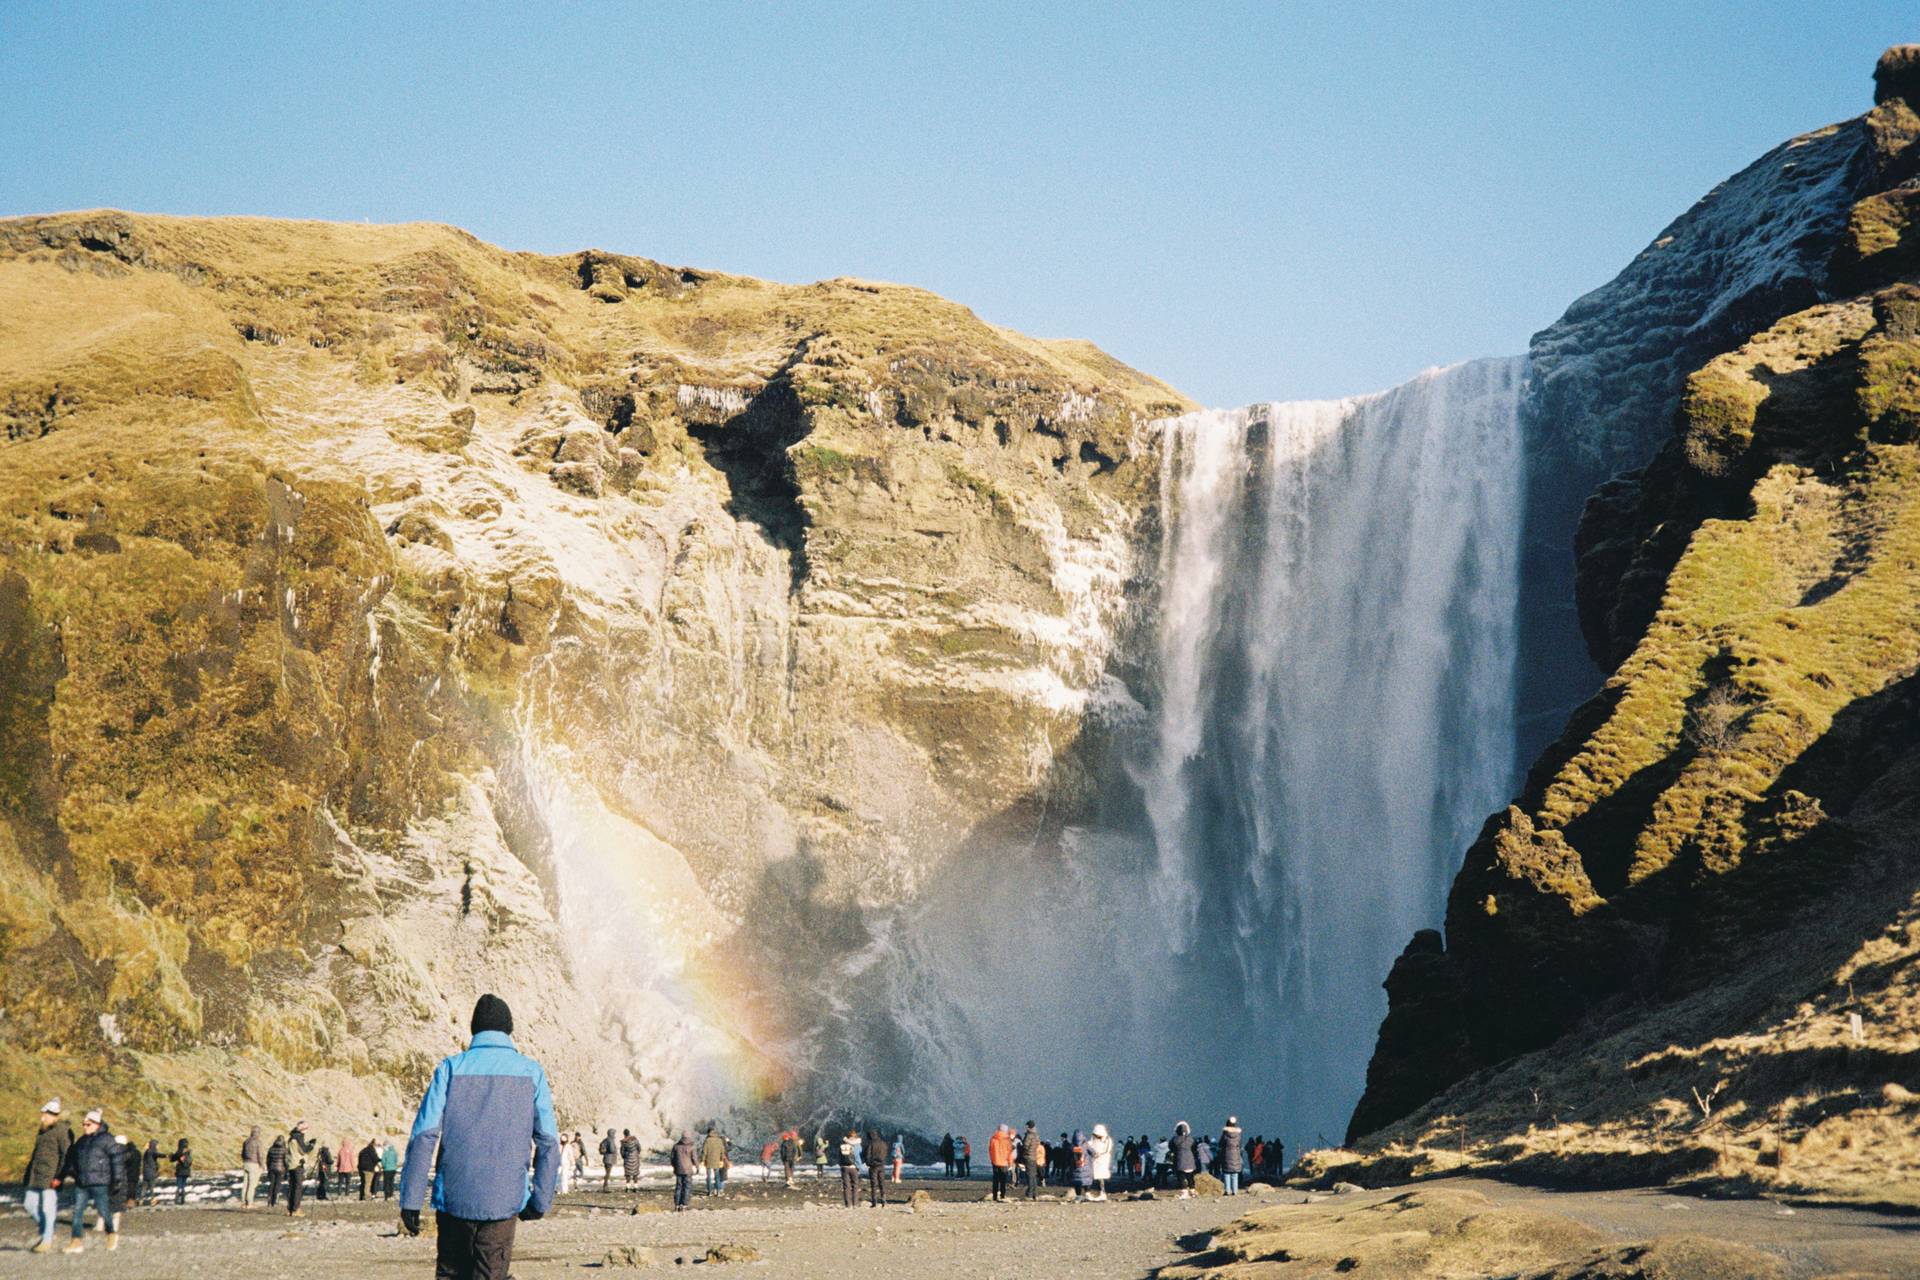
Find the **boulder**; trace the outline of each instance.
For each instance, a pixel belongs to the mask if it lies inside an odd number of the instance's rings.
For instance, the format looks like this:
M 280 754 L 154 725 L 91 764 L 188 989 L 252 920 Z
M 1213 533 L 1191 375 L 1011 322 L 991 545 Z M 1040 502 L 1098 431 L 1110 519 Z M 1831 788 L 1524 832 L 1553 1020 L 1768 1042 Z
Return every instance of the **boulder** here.
M 916 1212 L 932 1207 L 934 1201 L 930 1193 L 923 1189 L 913 1191 L 909 1197 L 907 1203 L 910 1210 Z
M 1225 1188 L 1222 1181 L 1209 1173 L 1201 1172 L 1195 1178 L 1193 1190 L 1196 1196 L 1205 1197 L 1221 1197 L 1225 1195 Z
M 1352 1194 L 1362 1192 L 1364 1188 L 1354 1183 L 1341 1181 L 1334 1184 L 1331 1190 L 1336 1194 L 1341 1195 Z

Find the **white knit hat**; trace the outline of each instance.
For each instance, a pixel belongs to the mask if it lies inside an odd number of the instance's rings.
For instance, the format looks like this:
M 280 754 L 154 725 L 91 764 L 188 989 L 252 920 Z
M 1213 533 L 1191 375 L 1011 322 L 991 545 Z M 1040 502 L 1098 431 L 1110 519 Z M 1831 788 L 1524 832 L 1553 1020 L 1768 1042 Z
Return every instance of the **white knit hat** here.
M 43 1105 L 42 1113 L 49 1114 L 57 1116 L 61 1114 L 62 1108 L 61 1100 L 55 1096 Z
M 98 1124 L 103 1122 L 103 1112 L 99 1109 L 94 1109 L 87 1112 L 84 1117 L 84 1122 Z

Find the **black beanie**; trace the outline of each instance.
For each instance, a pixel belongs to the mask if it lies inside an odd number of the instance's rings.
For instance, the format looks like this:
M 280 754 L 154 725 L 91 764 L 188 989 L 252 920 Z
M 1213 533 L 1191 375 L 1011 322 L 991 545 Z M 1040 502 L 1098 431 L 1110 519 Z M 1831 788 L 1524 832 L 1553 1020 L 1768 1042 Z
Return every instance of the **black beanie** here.
M 474 1007 L 470 1029 L 475 1035 L 484 1031 L 495 1031 L 510 1035 L 513 1029 L 513 1019 L 509 1008 L 505 1001 L 490 992 L 481 996 Z

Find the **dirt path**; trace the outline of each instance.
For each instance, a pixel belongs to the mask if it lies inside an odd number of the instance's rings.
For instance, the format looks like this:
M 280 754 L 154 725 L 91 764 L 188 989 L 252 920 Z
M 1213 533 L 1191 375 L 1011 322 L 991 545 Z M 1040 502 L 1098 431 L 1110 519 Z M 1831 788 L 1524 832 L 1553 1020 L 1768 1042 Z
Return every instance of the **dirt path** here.
M 896 1204 L 881 1211 L 839 1208 L 837 1186 L 804 1183 L 798 1194 L 747 1182 L 721 1202 L 697 1197 L 694 1213 L 663 1213 L 666 1189 L 568 1195 L 553 1218 L 521 1227 L 515 1269 L 517 1280 L 628 1273 L 597 1265 L 617 1245 L 651 1249 L 656 1267 L 695 1262 L 712 1246 L 742 1243 L 760 1252 L 766 1264 L 735 1265 L 735 1270 L 851 1280 L 898 1280 L 943 1272 L 973 1280 L 1025 1280 L 1033 1276 L 1148 1277 L 1156 1268 L 1189 1258 L 1208 1232 L 1259 1206 L 1301 1202 L 1300 1192 L 1222 1200 L 992 1205 L 981 1201 L 985 1184 L 929 1181 L 907 1187 L 930 1190 L 938 1202 L 918 1214 Z M 0 1276 L 51 1274 L 166 1280 L 185 1277 L 379 1280 L 431 1276 L 433 1242 L 399 1237 L 391 1205 L 308 1201 L 312 1214 L 297 1221 L 265 1208 L 168 1207 L 129 1214 L 125 1246 L 109 1254 L 95 1234 L 81 1257 L 29 1258 L 30 1227 L 17 1209 L 0 1222 Z M 1713 1236 L 1765 1248 L 1787 1259 L 1797 1277 L 1842 1271 L 1920 1278 L 1920 1220 L 1842 1209 L 1790 1209 L 1765 1201 L 1705 1201 L 1652 1191 L 1550 1192 L 1475 1181 L 1447 1181 L 1510 1205 L 1563 1214 L 1626 1242 L 1682 1233 Z M 1339 1198 L 1353 1204 L 1387 1199 L 1393 1191 Z

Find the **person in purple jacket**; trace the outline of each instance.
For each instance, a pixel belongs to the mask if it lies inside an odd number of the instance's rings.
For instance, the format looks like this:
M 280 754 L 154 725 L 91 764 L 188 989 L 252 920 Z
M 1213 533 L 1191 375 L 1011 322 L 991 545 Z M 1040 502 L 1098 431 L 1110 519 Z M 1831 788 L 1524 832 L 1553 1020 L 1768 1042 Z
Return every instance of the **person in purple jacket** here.
M 472 1015 L 470 1048 L 443 1060 L 436 1069 L 415 1118 L 402 1169 L 400 1191 L 402 1228 L 410 1235 L 419 1233 L 421 1211 L 430 1194 L 437 1221 L 437 1280 L 508 1280 L 516 1223 L 542 1218 L 551 1206 L 555 1190 L 559 1141 L 548 1079 L 539 1064 L 513 1047 L 511 1013 L 505 1001 L 490 993 L 479 998 Z M 528 1169 L 528 1149 L 533 1151 L 531 1178 Z

